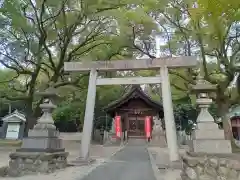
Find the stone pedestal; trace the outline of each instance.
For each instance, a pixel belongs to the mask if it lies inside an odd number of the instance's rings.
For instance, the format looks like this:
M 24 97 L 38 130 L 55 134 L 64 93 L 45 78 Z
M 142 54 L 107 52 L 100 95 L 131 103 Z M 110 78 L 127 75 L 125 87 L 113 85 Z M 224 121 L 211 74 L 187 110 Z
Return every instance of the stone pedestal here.
M 18 152 L 14 153 L 10 154 L 11 161 L 10 159 L 9 164 L 8 175 L 16 177 L 16 176 L 20 176 L 37 173 L 37 172 L 42 173 L 49 173 L 53 172 L 57 169 L 61 169 L 66 167 L 67 165 L 67 159 L 68 153 L 66 152 L 46 153 L 34 152 Z
M 161 120 L 159 120 L 155 118 L 154 119 L 154 124 L 152 132 L 152 138 L 149 145 L 151 146 L 155 146 L 163 148 L 168 146 L 167 145 L 165 133 L 163 129 L 162 128 Z
M 24 139 L 23 140 L 21 148 L 16 150 L 18 152 L 44 152 L 49 153 L 60 152 L 64 152 L 64 148 L 62 146 L 62 139 L 59 139 L 59 133 L 57 130 L 51 129 L 39 129 L 35 128 L 31 130 L 29 130 L 28 137 Z
M 161 148 L 167 147 L 166 138 L 164 131 L 153 131 L 152 134 L 152 138 L 149 145 L 152 146 L 162 147 Z
M 225 140 L 224 134 L 224 130 L 219 129 L 217 124 L 215 123 L 213 118 L 207 109 L 212 102 L 211 99 L 205 98 L 201 98 L 203 99 L 198 99 L 197 102 L 199 106 L 201 109 L 200 113 L 197 119 L 198 125 L 197 123 L 197 128 L 193 131 L 192 135 L 193 139 L 190 143 L 190 151 L 196 152 L 207 153 L 232 153 L 231 143 L 229 140 Z
M 57 131 L 52 118 L 52 110 L 57 107 L 52 103 L 52 97 L 56 95 L 53 91 L 54 89 L 49 88 L 46 92 L 40 94 L 45 98 L 44 102 L 39 106 L 42 108 L 43 114 L 39 119 L 37 123 L 32 130 L 29 130 L 28 137 L 23 139 L 21 148 L 16 150 L 16 152 L 10 154 L 10 159 L 8 173 L 11 176 L 18 176 L 40 172 L 46 173 L 54 171 L 56 169 L 63 168 L 67 166 L 67 158 L 68 154 L 62 146 L 62 141 L 59 137 L 59 132 Z
M 193 133 L 193 139 L 194 140 L 190 141 L 190 151 L 196 152 L 215 153 L 232 153 L 231 143 L 229 140 L 225 140 L 224 137 L 224 130 L 221 130 L 219 129 L 217 124 L 213 122 L 201 122 L 199 123 L 198 124 L 198 129 L 196 129 Z

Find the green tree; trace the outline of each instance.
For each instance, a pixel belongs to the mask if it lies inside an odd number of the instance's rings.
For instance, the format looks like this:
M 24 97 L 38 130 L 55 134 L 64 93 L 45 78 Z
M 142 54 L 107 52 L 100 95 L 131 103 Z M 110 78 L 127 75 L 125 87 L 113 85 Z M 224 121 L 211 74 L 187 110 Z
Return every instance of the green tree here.
M 83 126 L 83 119 L 84 109 L 83 103 L 75 101 L 76 102 L 66 103 L 62 103 L 54 112 L 53 117 L 55 121 L 56 127 L 62 132 L 71 132 L 81 131 Z
M 161 47 L 163 56 L 198 56 L 201 61 L 201 73 L 205 79 L 213 84 L 217 85 L 217 89 L 216 94 L 213 99 L 217 106 L 217 116 L 225 116 L 229 108 L 234 104 L 239 103 L 239 93 L 233 83 L 236 77 L 238 85 L 239 77 L 239 67 L 236 66 L 239 60 L 239 54 L 240 50 L 239 37 L 240 33 L 239 28 L 239 14 L 240 2 L 232 0 L 228 1 L 218 1 L 198 0 L 197 2 L 193 0 L 172 0 L 168 1 L 151 1 L 146 11 L 151 17 L 159 23 L 161 31 L 159 32 L 162 36 L 162 40 L 166 43 Z M 190 89 L 189 85 L 195 84 L 194 79 L 196 75 L 196 71 L 189 69 L 183 73 L 177 70 L 171 70 L 170 73 L 174 76 L 181 79 L 185 82 L 187 89 Z M 228 120 L 224 119 L 226 137 L 230 139 L 231 131 Z M 152 42 L 150 38 L 149 42 Z
M 13 71 L 6 69 L 0 69 L 0 94 L 2 95 L 7 94 L 12 96 L 13 97 L 18 95 L 18 92 L 17 92 L 12 89 L 12 84 L 8 81 L 14 79 L 15 86 L 13 87 L 18 88 L 22 87 L 21 86 L 19 79 L 15 79 L 16 75 L 17 74 Z M 12 101 L 5 98 L 0 98 L 0 117 L 2 117 L 8 114 L 10 109 L 10 111 L 12 111 L 16 109 L 17 109 L 20 111 L 24 110 L 23 109 L 23 102 L 20 100 L 16 101 Z
M 125 49 L 121 49 L 126 45 L 125 41 L 124 23 L 120 22 L 124 20 L 128 8 L 127 4 L 134 4 L 134 1 L 129 0 L 113 1 L 110 2 L 106 0 L 101 1 L 85 0 L 62 0 L 54 2 L 50 0 L 35 0 L 37 1 L 28 0 L 18 1 L 4 0 L 0 10 L 1 25 L 0 28 L 0 48 L 1 54 L 0 63 L 7 68 L 13 71 L 17 76 L 21 78 L 22 86 L 19 88 L 12 88 L 17 92 L 18 96 L 12 96 L 6 93 L 0 96 L 12 100 L 23 100 L 26 105 L 25 111 L 29 120 L 28 126 L 32 127 L 35 121 L 31 120 L 40 115 L 39 103 L 41 103 L 41 99 L 35 97 L 36 91 L 45 89 L 49 84 L 53 84 L 57 88 L 68 85 L 81 86 L 81 79 L 87 76 L 85 74 L 71 75 L 71 81 L 66 81 L 66 77 L 63 70 L 64 62 L 87 60 L 98 60 L 96 56 L 100 57 L 103 50 L 111 49 L 109 53 L 109 59 L 116 55 L 124 53 Z M 110 48 L 115 46 L 115 51 Z M 96 53 L 96 50 L 102 49 Z

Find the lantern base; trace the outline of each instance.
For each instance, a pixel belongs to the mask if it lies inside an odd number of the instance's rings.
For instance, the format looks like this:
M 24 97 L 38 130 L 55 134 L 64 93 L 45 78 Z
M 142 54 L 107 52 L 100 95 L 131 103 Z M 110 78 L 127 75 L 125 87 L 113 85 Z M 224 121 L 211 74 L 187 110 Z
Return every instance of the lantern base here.
M 229 140 L 225 140 L 224 135 L 224 130 L 219 129 L 217 124 L 213 122 L 203 121 L 198 123 L 197 128 L 193 133 L 193 140 L 189 142 L 190 151 L 200 153 L 232 153 L 231 141 Z
M 198 140 L 193 140 L 189 146 L 190 147 L 190 151 L 198 153 L 213 153 L 217 154 L 232 153 L 231 142 L 228 140 L 223 140 L 217 139 L 219 140 L 213 139 L 209 140 L 203 139 L 196 139 Z
M 59 152 L 64 152 L 65 150 L 62 145 L 62 139 L 59 138 L 59 131 L 52 129 L 39 129 L 33 128 L 35 129 L 30 130 L 27 137 L 23 139 L 21 148 L 16 150 L 18 151 L 16 152 L 46 152 L 50 153 Z

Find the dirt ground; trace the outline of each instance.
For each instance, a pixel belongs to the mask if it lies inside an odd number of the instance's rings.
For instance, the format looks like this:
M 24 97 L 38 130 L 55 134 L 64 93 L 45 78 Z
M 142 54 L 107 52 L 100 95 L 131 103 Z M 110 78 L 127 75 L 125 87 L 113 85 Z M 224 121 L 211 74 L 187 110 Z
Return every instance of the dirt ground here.
M 104 159 L 107 158 L 119 148 L 118 146 L 113 146 L 105 147 L 101 145 L 97 145 L 95 144 L 90 146 L 90 156 L 96 158 L 100 158 Z M 69 153 L 68 160 L 70 161 L 75 159 L 80 156 L 80 141 L 66 140 L 68 141 L 63 141 L 63 145 L 67 153 L 68 151 Z M 0 147 L 0 168 L 1 166 L 5 166 L 8 164 L 9 156 L 10 153 L 15 151 L 17 147 Z
M 2 180 L 33 180 L 31 179 L 39 180 L 43 180 L 41 179 L 48 180 L 56 179 L 61 180 L 73 180 L 80 179 L 90 172 L 95 168 L 101 164 L 107 161 L 110 157 L 113 154 L 121 148 L 118 146 L 111 146 L 105 147 L 101 145 L 97 145 L 95 144 L 90 146 L 90 156 L 96 159 L 96 163 L 93 164 L 88 166 L 82 166 L 70 167 L 63 170 L 57 170 L 56 172 L 49 174 L 41 174 L 18 177 L 13 178 L 9 177 L 4 178 L 0 178 Z M 69 140 L 69 139 L 63 141 L 63 145 L 67 153 L 68 152 L 69 152 L 68 161 L 71 161 L 76 159 L 80 154 L 80 141 L 78 140 Z M 0 147 L 0 167 L 9 165 L 8 164 L 9 158 L 10 153 L 15 151 L 17 147 Z

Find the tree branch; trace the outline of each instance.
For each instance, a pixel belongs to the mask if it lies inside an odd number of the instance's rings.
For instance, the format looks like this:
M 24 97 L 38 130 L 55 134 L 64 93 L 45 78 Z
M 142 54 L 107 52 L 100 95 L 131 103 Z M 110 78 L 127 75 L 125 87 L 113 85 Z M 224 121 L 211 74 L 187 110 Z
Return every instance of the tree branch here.
M 189 79 L 183 75 L 176 71 L 169 69 L 169 73 L 173 75 L 175 75 L 179 77 L 185 81 L 193 85 L 197 83 L 196 82 L 192 80 Z
M 77 86 L 77 85 L 80 81 L 82 79 L 85 77 L 89 76 L 89 74 L 84 74 L 82 75 L 75 80 L 73 81 L 67 81 L 55 84 L 54 87 L 56 88 L 69 85 L 76 86 Z
M 22 100 L 26 100 L 29 98 L 26 96 L 16 96 L 12 97 L 8 96 L 5 92 L 4 94 L 0 94 L 0 98 L 6 98 L 6 99 L 11 101 Z
M 177 90 L 186 92 L 187 89 L 182 88 L 173 83 L 171 83 L 171 87 L 172 86 L 177 89 Z
M 17 75 L 8 80 L 0 81 L 0 84 L 12 82 L 13 80 L 18 78 L 18 77 L 21 75 L 17 73 Z

